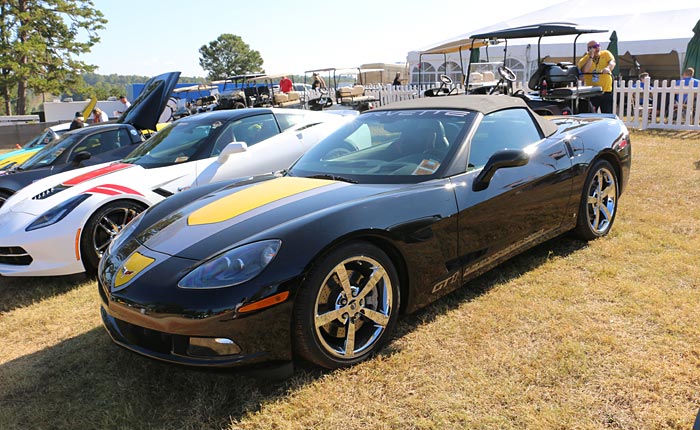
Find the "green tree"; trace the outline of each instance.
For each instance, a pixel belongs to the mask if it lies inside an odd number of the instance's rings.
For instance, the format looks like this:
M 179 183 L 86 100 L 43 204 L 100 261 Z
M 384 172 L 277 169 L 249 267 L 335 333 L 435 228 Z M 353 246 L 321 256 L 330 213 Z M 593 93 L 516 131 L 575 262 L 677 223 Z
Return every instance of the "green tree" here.
M 0 5 L 0 94 L 4 100 L 5 114 L 11 114 L 12 110 L 11 92 L 16 90 L 16 113 L 25 114 L 27 91 L 31 90 L 36 93 L 49 92 L 58 93 L 67 88 L 80 88 L 83 82 L 79 75 L 86 72 L 93 71 L 96 67 L 77 60 L 76 56 L 88 52 L 93 45 L 99 42 L 98 31 L 104 29 L 107 22 L 102 13 L 94 8 L 93 0 L 1 0 Z
M 250 49 L 249 45 L 244 42 L 240 36 L 229 34 L 222 34 L 218 38 L 207 45 L 203 45 L 199 50 L 201 55 L 199 63 L 204 70 L 208 72 L 208 79 L 213 80 L 224 79 L 232 75 L 262 72 L 263 59 L 258 51 Z

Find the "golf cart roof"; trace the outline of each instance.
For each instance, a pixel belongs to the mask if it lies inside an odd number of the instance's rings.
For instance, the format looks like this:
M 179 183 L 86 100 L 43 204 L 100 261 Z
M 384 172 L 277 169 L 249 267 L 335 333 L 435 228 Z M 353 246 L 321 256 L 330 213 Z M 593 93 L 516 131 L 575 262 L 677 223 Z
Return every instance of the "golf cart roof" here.
M 262 75 L 250 78 L 248 79 L 251 81 L 261 81 L 272 80 L 270 81 L 278 80 L 286 76 L 291 76 L 291 74 L 287 74 L 281 73 L 283 74 L 278 74 Z
M 552 36 L 577 35 L 589 33 L 602 33 L 609 30 L 591 29 L 586 29 L 578 28 L 576 23 L 544 23 L 538 24 L 511 28 L 473 35 L 470 36 L 471 39 L 507 39 L 526 38 Z
M 251 74 L 247 74 L 235 75 L 222 80 L 213 81 L 210 83 L 215 84 L 219 84 L 233 81 L 238 80 L 246 79 L 250 79 L 262 76 L 266 76 L 265 75 L 264 73 L 255 73 Z
M 194 85 L 185 87 L 181 87 L 177 88 L 172 91 L 174 93 L 186 92 L 195 91 L 205 91 L 214 89 L 219 88 L 213 85 L 199 84 L 198 85 Z
M 305 74 L 308 73 L 321 72 L 334 71 L 337 69 L 332 67 L 330 68 L 324 68 L 308 70 L 304 72 Z

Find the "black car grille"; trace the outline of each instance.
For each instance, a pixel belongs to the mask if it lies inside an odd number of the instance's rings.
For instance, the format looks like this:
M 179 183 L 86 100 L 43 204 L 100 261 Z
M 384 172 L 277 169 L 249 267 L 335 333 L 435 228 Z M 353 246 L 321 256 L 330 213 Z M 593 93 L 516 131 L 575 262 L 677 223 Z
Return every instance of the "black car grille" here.
M 173 353 L 181 355 L 185 355 L 188 344 L 188 336 L 173 335 L 137 326 L 118 319 L 113 319 L 120 331 L 129 343 L 152 351 L 164 354 L 169 354 Z
M 0 247 L 0 264 L 3 264 L 25 266 L 31 264 L 33 260 L 31 256 L 21 247 Z

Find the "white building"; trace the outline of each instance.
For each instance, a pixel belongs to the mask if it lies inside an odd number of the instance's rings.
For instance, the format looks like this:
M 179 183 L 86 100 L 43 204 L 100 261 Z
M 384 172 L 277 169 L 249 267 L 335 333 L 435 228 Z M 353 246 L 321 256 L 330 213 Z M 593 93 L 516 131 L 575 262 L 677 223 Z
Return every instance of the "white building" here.
M 677 79 L 680 75 L 687 45 L 693 34 L 693 28 L 700 18 L 700 6 L 687 2 L 666 3 L 656 0 L 637 0 L 633 2 L 605 2 L 585 0 L 569 0 L 559 4 L 445 40 L 436 42 L 408 53 L 407 59 L 409 65 L 411 84 L 420 82 L 425 83 L 436 83 L 440 74 L 447 74 L 456 82 L 462 82 L 462 72 L 469 63 L 469 50 L 465 46 L 461 58 L 458 52 L 446 54 L 424 54 L 437 47 L 449 44 L 467 44 L 470 35 L 534 24 L 564 22 L 577 24 L 581 28 L 602 29 L 608 32 L 583 35 L 576 41 L 576 56 L 582 56 L 588 41 L 594 39 L 607 49 L 611 33 L 615 30 L 618 38 L 618 54 L 617 62 L 620 67 L 620 75 L 623 79 L 636 78 L 639 72 L 648 71 L 654 79 Z M 519 81 L 526 82 L 532 72 L 538 67 L 537 39 L 515 39 L 508 42 L 505 65 L 516 72 Z M 546 62 L 573 61 L 574 36 L 544 37 L 541 42 L 541 58 Z M 480 48 L 480 61 L 504 61 L 503 44 Z

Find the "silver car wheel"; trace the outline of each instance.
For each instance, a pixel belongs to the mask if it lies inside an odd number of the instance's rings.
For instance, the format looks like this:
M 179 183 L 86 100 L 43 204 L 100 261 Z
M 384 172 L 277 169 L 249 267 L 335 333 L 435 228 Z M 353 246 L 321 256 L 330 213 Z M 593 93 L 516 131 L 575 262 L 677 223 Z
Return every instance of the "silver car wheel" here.
M 618 194 L 615 176 L 607 167 L 601 167 L 595 174 L 589 185 L 587 193 L 587 220 L 590 227 L 593 231 L 600 235 L 605 234 L 610 227 L 615 214 L 617 203 L 617 196 Z
M 393 289 L 390 278 L 385 268 L 374 259 L 364 256 L 355 256 L 342 261 L 333 268 L 322 283 L 315 300 L 314 326 L 318 340 L 322 347 L 329 355 L 343 359 L 352 359 L 363 354 L 372 349 L 386 329 L 392 315 Z
M 116 207 L 103 214 L 103 215 L 95 225 L 92 234 L 92 245 L 96 254 L 101 257 L 114 238 L 121 230 L 121 229 L 141 212 L 129 207 Z

